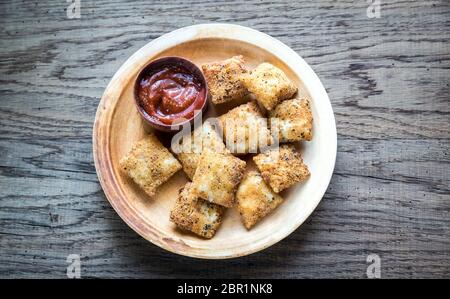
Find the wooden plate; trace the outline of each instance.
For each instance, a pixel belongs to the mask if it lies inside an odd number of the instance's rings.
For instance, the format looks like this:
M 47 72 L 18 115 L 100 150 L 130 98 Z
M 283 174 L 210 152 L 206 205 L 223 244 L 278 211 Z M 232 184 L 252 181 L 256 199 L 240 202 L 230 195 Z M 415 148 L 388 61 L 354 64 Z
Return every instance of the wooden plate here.
M 336 130 L 333 112 L 326 92 L 319 79 L 305 61 L 286 45 L 268 35 L 246 27 L 224 24 L 205 24 L 182 28 L 162 36 L 147 44 L 128 59 L 116 73 L 107 87 L 101 100 L 97 111 L 93 134 L 93 149 L 95 164 L 99 180 L 106 195 L 112 206 L 127 224 L 144 238 L 161 247 L 175 253 L 198 258 L 219 259 L 243 256 L 262 250 L 286 237 L 304 222 L 319 203 L 328 186 L 334 168 L 336 153 Z M 135 108 L 133 100 L 133 84 L 140 69 L 149 61 L 162 56 L 182 56 L 198 64 L 219 60 L 242 54 L 248 67 L 253 67 L 262 62 L 267 61 L 281 68 L 298 85 L 300 94 L 311 99 L 314 119 L 313 140 L 299 145 L 305 162 L 309 167 L 312 174 L 306 183 L 297 185 L 282 194 L 285 199 L 283 204 L 248 232 L 244 227 L 235 208 L 227 210 L 222 225 L 213 239 L 206 240 L 178 229 L 169 220 L 169 213 L 177 196 L 178 190 L 188 179 L 181 170 L 161 187 L 154 198 L 149 197 L 119 171 L 118 160 L 128 152 L 133 143 L 145 135 L 148 130 Z M 224 111 L 217 111 L 211 103 L 207 116 L 216 115 Z

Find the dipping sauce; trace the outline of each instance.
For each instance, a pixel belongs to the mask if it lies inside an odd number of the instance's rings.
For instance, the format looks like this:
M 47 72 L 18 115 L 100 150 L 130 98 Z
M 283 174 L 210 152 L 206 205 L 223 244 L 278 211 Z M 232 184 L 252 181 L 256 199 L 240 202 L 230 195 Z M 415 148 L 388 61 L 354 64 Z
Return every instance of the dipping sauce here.
M 195 110 L 200 110 L 205 102 L 206 96 L 206 89 L 200 78 L 183 65 L 176 65 L 166 65 L 147 74 L 144 73 L 141 78 L 137 89 L 137 93 L 140 105 L 143 109 L 155 122 L 170 125 L 176 121 L 183 118 L 188 120 L 193 118 Z

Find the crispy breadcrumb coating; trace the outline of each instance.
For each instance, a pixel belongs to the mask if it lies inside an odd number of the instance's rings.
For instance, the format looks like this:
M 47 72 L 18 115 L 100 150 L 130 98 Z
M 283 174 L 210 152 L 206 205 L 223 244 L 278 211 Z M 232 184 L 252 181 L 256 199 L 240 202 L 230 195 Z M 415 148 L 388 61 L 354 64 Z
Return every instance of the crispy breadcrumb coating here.
M 278 105 L 275 108 L 270 114 L 271 120 L 271 128 L 272 132 L 278 131 L 279 138 L 280 142 L 293 142 L 303 140 L 311 141 L 312 137 L 312 130 L 313 118 L 309 100 L 296 98 L 295 99 L 287 100 L 282 102 Z
M 226 153 L 230 152 L 226 148 L 221 137 L 218 133 L 209 122 L 206 122 L 201 125 L 203 126 L 197 128 L 190 136 L 186 136 L 185 142 L 190 142 L 191 147 L 190 150 L 191 151 L 178 153 L 177 156 L 181 163 L 184 171 L 191 180 L 193 179 L 198 162 L 202 153 L 204 149 L 206 149 L 220 153 Z
M 240 80 L 247 89 L 254 94 L 257 100 L 266 110 L 270 111 L 283 100 L 291 98 L 297 91 L 297 87 L 293 84 L 282 70 L 269 63 L 262 63 L 253 70 L 240 76 Z
M 235 193 L 244 173 L 246 162 L 239 159 L 229 154 L 214 153 L 209 151 L 204 151 L 202 154 L 193 179 L 193 185 L 192 192 L 195 196 L 226 207 L 232 207 L 235 202 Z
M 283 202 L 283 198 L 279 195 L 272 191 L 270 187 L 263 180 L 259 172 L 255 171 L 249 171 L 244 177 L 240 184 L 236 195 L 237 207 L 245 227 L 249 229 L 252 227 L 264 217 L 277 207 Z
M 263 178 L 270 186 L 274 192 L 278 193 L 298 182 L 304 181 L 309 177 L 310 173 L 307 166 L 303 162 L 303 160 L 299 152 L 296 151 L 294 145 L 282 145 L 277 149 L 272 149 L 253 157 L 253 159 Z
M 222 61 L 204 64 L 201 66 L 206 79 L 211 97 L 212 102 L 215 104 L 219 104 L 239 99 L 247 95 L 248 91 L 239 80 L 239 76 L 247 72 L 244 64 L 245 62 L 242 55 L 239 55 Z
M 197 198 L 191 192 L 192 183 L 187 183 L 184 187 L 180 189 L 178 198 L 170 214 L 170 220 L 182 229 L 188 230 L 198 235 L 208 239 L 214 236 L 222 221 L 222 218 L 225 208 L 219 205 L 205 201 L 205 200 Z
M 268 128 L 267 119 L 263 117 L 263 115 L 257 103 L 252 101 L 237 107 L 229 111 L 218 118 L 224 133 L 224 141 L 228 149 L 234 154 L 258 153 L 258 150 L 272 144 L 273 140 L 269 129 Z
M 153 133 L 151 133 L 135 144 L 127 155 L 120 160 L 119 164 L 121 169 L 125 173 L 150 196 L 155 195 L 157 188 L 165 182 L 182 167 L 178 161 L 161 143 Z

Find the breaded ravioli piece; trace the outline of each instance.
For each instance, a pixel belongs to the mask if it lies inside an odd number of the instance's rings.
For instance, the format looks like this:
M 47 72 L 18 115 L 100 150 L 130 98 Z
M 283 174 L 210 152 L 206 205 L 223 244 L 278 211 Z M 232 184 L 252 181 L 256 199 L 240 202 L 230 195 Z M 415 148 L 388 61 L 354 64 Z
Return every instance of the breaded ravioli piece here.
M 270 187 L 263 180 L 259 172 L 255 171 L 249 171 L 244 177 L 239 186 L 236 194 L 237 208 L 240 214 L 245 227 L 249 229 L 252 227 L 264 217 L 277 207 L 283 202 L 283 198 L 279 195 L 272 191 Z
M 262 63 L 253 70 L 248 73 L 241 76 L 240 80 L 247 89 L 254 94 L 257 100 L 266 110 L 270 111 L 283 100 L 291 98 L 297 91 L 297 87 L 291 82 L 283 71 L 269 63 Z
M 182 167 L 178 161 L 161 143 L 153 133 L 151 133 L 135 144 L 127 155 L 121 159 L 119 163 L 122 170 L 125 173 L 150 196 L 152 196 L 156 193 L 156 189 L 165 182 Z
M 263 115 L 257 103 L 253 101 L 239 106 L 229 111 L 225 114 L 219 117 L 219 121 L 224 133 L 224 141 L 228 149 L 234 154 L 238 154 L 257 153 L 259 149 L 263 148 L 273 143 L 273 141 L 270 130 L 268 128 L 267 120 Z
M 309 100 L 296 98 L 290 100 L 286 100 L 277 105 L 274 110 L 270 113 L 272 133 L 278 132 L 280 142 L 292 142 L 304 140 L 310 141 L 312 138 L 312 130 L 313 118 Z
M 293 145 L 282 145 L 277 149 L 271 149 L 252 158 L 266 183 L 267 182 L 274 192 L 278 193 L 298 182 L 304 181 L 309 177 L 310 173 L 307 166 L 303 162 L 303 160 L 299 152 L 296 151 Z
M 225 154 L 215 153 L 208 151 L 204 151 L 201 156 L 193 180 L 192 194 L 213 203 L 228 207 L 232 207 L 235 202 L 235 193 L 244 173 L 246 163 L 230 154 Z
M 185 152 L 180 152 L 177 156 L 183 167 L 184 171 L 191 180 L 193 179 L 198 162 L 202 153 L 204 149 L 219 153 L 227 153 L 229 152 L 226 148 L 221 137 L 213 126 L 208 122 L 206 122 L 201 125 L 203 126 L 196 128 L 191 135 L 184 137 L 187 139 L 183 142 L 190 144 L 190 148 Z
M 222 61 L 204 64 L 201 66 L 206 79 L 211 97 L 212 102 L 215 104 L 219 104 L 239 99 L 247 95 L 248 91 L 239 80 L 239 76 L 247 72 L 244 64 L 245 62 L 242 55 L 239 55 Z
M 225 208 L 219 205 L 205 201 L 194 196 L 191 191 L 192 183 L 187 183 L 184 187 L 180 189 L 178 198 L 170 214 L 170 220 L 181 228 L 192 232 L 198 235 L 208 239 L 214 236 L 222 221 L 222 218 Z

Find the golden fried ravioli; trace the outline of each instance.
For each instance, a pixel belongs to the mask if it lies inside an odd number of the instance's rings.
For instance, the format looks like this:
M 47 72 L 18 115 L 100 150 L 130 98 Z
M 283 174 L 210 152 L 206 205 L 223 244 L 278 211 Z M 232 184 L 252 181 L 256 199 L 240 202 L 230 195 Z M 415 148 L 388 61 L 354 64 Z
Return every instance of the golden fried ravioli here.
M 281 196 L 273 192 L 269 186 L 264 181 L 259 173 L 255 171 L 251 171 L 246 174 L 240 184 L 236 194 L 237 208 L 241 216 L 243 223 L 248 230 L 283 202 L 283 200 Z
M 273 142 L 271 134 L 268 128 L 267 119 L 263 117 L 263 115 L 257 103 L 252 101 L 237 107 L 229 111 L 225 114 L 219 117 L 219 121 L 222 127 L 224 134 L 224 140 L 228 149 L 234 154 L 238 154 L 257 153 L 258 149 L 261 149 L 268 145 L 271 145 Z
M 310 173 L 307 166 L 303 162 L 301 155 L 295 149 L 293 145 L 282 145 L 277 149 L 272 149 L 253 157 L 253 159 L 263 178 L 270 186 L 274 192 L 278 193 L 283 190 L 297 183 L 305 180 L 309 177 Z
M 227 207 L 232 207 L 235 202 L 235 193 L 244 173 L 246 163 L 230 154 L 223 154 L 211 152 L 207 150 L 202 153 L 193 180 L 192 193 L 198 197 L 217 204 Z
M 202 65 L 202 69 L 206 79 L 211 97 L 211 99 L 214 104 L 218 104 L 240 99 L 245 96 L 248 92 L 239 80 L 239 76 L 247 72 L 244 63 L 245 63 L 243 57 L 239 55 L 223 61 L 210 63 Z
M 283 71 L 269 63 L 262 63 L 253 70 L 246 74 L 240 75 L 240 80 L 247 89 L 254 94 L 259 103 L 266 109 L 270 111 L 283 100 L 291 98 L 297 91 L 297 87 L 291 82 Z
M 191 191 L 192 183 L 187 183 L 184 187 L 180 189 L 179 196 L 170 214 L 170 220 L 181 228 L 192 232 L 205 238 L 211 238 L 214 236 L 222 221 L 222 216 L 224 212 L 225 208 L 219 205 L 205 201 L 194 196 Z
M 287 100 L 282 102 L 278 105 L 275 108 L 270 114 L 271 120 L 271 127 L 272 133 L 278 132 L 280 142 L 293 142 L 303 140 L 312 140 L 312 125 L 313 119 L 309 101 L 305 99 L 294 98 L 296 99 Z
M 153 196 L 159 186 L 165 182 L 175 173 L 181 168 L 181 164 L 176 159 L 160 142 L 155 135 L 151 133 L 135 144 L 127 155 L 121 159 L 119 163 L 122 170 L 125 173 L 149 195 Z
M 204 149 L 220 153 L 226 153 L 230 152 L 226 148 L 221 137 L 215 129 L 209 122 L 205 122 L 202 126 L 195 129 L 191 135 L 184 137 L 187 139 L 183 142 L 190 144 L 190 149 L 188 149 L 184 152 L 179 153 L 177 156 L 181 163 L 184 171 L 192 181 L 198 162 L 202 153 Z

